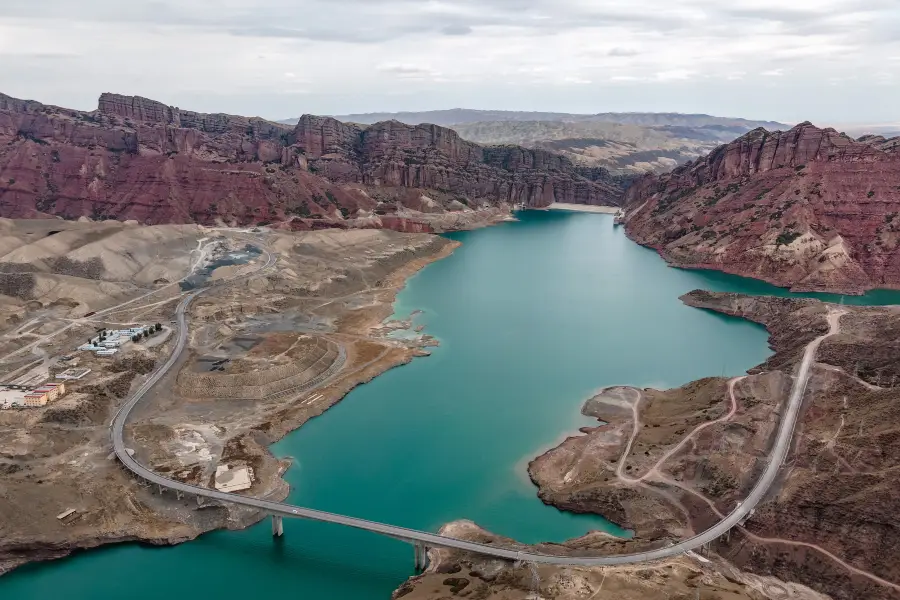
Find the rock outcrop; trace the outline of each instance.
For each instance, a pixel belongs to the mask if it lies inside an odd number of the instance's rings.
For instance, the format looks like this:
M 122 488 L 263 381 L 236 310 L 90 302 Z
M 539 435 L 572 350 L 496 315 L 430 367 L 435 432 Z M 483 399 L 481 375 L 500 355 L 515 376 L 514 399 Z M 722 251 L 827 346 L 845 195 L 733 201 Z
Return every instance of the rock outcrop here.
M 856 293 L 875 287 L 900 287 L 900 140 L 869 136 L 855 140 L 832 129 L 820 129 L 807 122 L 781 133 L 757 129 L 699 159 L 665 175 L 642 177 L 625 195 L 627 233 L 638 242 L 656 249 L 673 265 L 716 269 L 762 279 L 797 290 L 827 290 Z
M 401 210 L 448 213 L 521 204 L 538 207 L 554 202 L 616 204 L 624 191 L 622 183 L 605 172 L 584 176 L 566 159 L 548 152 L 514 147 L 484 147 L 462 140 L 455 131 L 434 125 L 409 126 L 392 120 L 365 127 L 325 117 L 304 116 L 295 127 L 249 117 L 191 112 L 148 99 L 104 93 L 95 112 L 82 112 L 0 95 L 0 216 L 16 218 L 59 216 L 67 218 L 132 219 L 151 224 L 179 222 L 292 225 L 293 220 L 314 220 L 337 226 L 372 226 L 370 215 L 389 215 Z M 407 219 L 381 219 L 382 226 L 425 231 Z

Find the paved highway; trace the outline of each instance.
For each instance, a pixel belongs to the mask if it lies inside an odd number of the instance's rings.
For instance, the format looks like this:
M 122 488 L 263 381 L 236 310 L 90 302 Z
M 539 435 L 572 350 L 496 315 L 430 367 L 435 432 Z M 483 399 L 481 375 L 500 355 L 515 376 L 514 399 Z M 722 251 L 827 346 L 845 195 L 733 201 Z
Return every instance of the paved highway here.
M 301 518 L 333 523 L 369 531 L 412 543 L 418 543 L 428 547 L 452 548 L 509 560 L 561 565 L 598 566 L 620 565 L 660 560 L 683 554 L 715 540 L 742 521 L 764 498 L 777 476 L 783 462 L 787 456 L 815 354 L 822 340 L 839 331 L 840 310 L 831 312 L 828 317 L 830 332 L 816 339 L 807 346 L 766 467 L 760 479 L 745 500 L 720 522 L 704 532 L 675 544 L 654 550 L 629 554 L 596 557 L 574 556 L 560 556 L 538 553 L 522 552 L 367 520 L 295 506 L 285 503 L 262 500 L 185 484 L 159 475 L 140 463 L 128 453 L 124 440 L 124 427 L 132 411 L 152 387 L 174 366 L 184 349 L 187 341 L 186 313 L 191 302 L 206 290 L 200 289 L 188 294 L 177 307 L 178 335 L 174 351 L 166 363 L 152 375 L 120 409 L 112 422 L 111 433 L 115 453 L 124 466 L 143 479 L 166 488 L 215 500 L 253 508 L 275 516 Z M 266 267 L 274 263 L 270 254 Z

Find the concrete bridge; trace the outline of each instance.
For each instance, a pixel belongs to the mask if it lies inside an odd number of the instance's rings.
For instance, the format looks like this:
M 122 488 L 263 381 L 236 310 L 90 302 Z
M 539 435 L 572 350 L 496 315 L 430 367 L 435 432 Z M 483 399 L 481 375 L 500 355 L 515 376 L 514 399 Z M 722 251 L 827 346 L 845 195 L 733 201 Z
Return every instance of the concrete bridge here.
M 410 543 L 415 547 L 416 569 L 425 569 L 428 548 L 444 548 L 460 550 L 512 561 L 558 565 L 595 566 L 609 566 L 648 562 L 674 557 L 708 545 L 742 522 L 764 498 L 775 480 L 788 453 L 816 349 L 824 338 L 836 332 L 838 313 L 835 319 L 828 317 L 833 331 L 816 339 L 807 347 L 764 472 L 747 497 L 727 516 L 704 532 L 669 546 L 642 552 L 608 556 L 564 556 L 512 550 L 388 524 L 281 503 L 238 495 L 186 484 L 160 475 L 138 462 L 127 450 L 124 439 L 124 428 L 131 413 L 149 391 L 175 364 L 184 350 L 187 338 L 186 312 L 191 302 L 206 290 L 200 289 L 187 294 L 176 309 L 178 335 L 174 351 L 166 363 L 156 371 L 118 411 L 110 427 L 114 451 L 123 465 L 140 478 L 176 493 L 196 496 L 199 500 L 208 499 L 252 508 L 272 516 L 273 535 L 283 535 L 283 518 L 300 518 L 333 523 L 377 533 Z

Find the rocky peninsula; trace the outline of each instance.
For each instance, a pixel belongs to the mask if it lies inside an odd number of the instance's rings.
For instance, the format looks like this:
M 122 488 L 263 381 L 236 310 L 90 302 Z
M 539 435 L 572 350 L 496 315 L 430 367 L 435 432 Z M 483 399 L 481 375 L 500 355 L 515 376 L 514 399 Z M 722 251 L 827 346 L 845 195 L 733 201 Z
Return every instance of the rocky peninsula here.
M 571 597 L 648 597 L 665 592 L 672 598 L 691 598 L 700 587 L 719 598 L 855 598 L 900 599 L 900 558 L 892 541 L 900 538 L 892 515 L 900 508 L 887 491 L 897 486 L 895 439 L 900 424 L 893 415 L 900 393 L 895 386 L 900 355 L 894 341 L 900 324 L 898 307 L 842 307 L 839 333 L 826 338 L 818 349 L 788 463 L 768 498 L 745 523 L 710 548 L 709 562 L 681 558 L 664 565 L 589 570 L 504 564 L 469 555 L 434 550 L 432 568 L 399 589 L 395 597 L 423 598 L 460 595 L 464 589 L 481 598 Z M 527 468 L 542 500 L 565 511 L 597 513 L 635 532 L 632 539 L 620 540 L 596 533 L 558 545 L 538 546 L 542 551 L 582 554 L 614 554 L 663 545 L 709 528 L 748 493 L 764 464 L 789 390 L 794 369 L 807 344 L 827 331 L 828 305 L 819 301 L 746 296 L 695 291 L 681 298 L 688 305 L 755 321 L 768 328 L 773 355 L 746 375 L 730 379 L 709 377 L 669 391 L 620 387 L 605 389 L 586 402 L 583 412 L 602 421 L 533 460 Z M 463 537 L 513 546 L 469 523 L 453 523 L 446 529 Z

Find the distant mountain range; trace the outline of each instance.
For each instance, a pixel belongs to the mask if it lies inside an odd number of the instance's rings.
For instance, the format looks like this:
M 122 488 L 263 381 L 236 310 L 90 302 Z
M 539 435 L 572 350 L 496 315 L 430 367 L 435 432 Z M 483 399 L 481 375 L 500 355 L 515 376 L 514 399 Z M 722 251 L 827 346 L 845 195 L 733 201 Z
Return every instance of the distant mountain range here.
M 621 174 L 652 172 L 662 173 L 708 152 L 720 144 L 760 127 L 772 130 L 789 129 L 788 125 L 776 122 L 712 116 L 703 114 L 659 113 L 618 113 L 576 114 L 568 113 L 451 109 L 437 111 L 357 114 L 337 116 L 337 120 L 365 125 L 392 120 L 413 125 L 427 122 L 452 127 L 464 139 L 482 144 L 510 144 L 552 151 L 564 155 L 578 165 L 591 167 L 600 166 Z M 295 124 L 298 119 L 286 119 L 280 123 Z
M 612 112 L 591 114 L 525 111 L 481 110 L 455 108 L 454 109 L 414 112 L 392 112 L 337 115 L 333 117 L 341 121 L 368 124 L 389 120 L 395 120 L 409 124 L 431 123 L 444 126 L 483 122 L 526 122 L 547 121 L 613 123 L 628 124 L 652 127 L 706 127 L 710 126 L 741 127 L 748 131 L 760 126 L 772 130 L 790 127 L 782 123 L 771 121 L 761 121 L 738 118 L 719 117 L 702 114 L 632 112 L 616 113 Z M 286 124 L 295 125 L 300 117 L 278 121 Z

